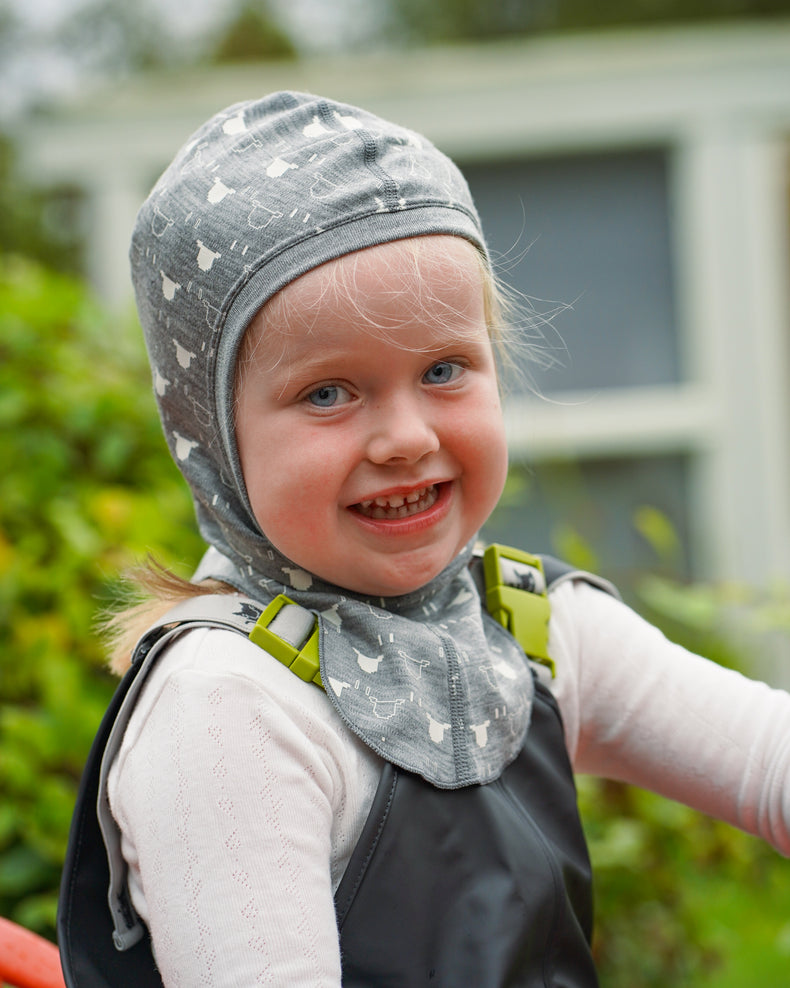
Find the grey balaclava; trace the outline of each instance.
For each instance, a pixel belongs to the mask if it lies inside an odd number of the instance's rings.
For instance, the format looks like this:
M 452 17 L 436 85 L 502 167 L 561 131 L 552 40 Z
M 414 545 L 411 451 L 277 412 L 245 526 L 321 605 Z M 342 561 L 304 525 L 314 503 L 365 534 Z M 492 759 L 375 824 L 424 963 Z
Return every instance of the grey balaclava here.
M 355 107 L 304 94 L 285 92 L 233 106 L 213 117 L 192 136 L 157 183 L 138 214 L 130 252 L 136 299 L 152 366 L 154 387 L 168 444 L 193 493 L 200 530 L 210 547 L 195 577 L 222 579 L 263 604 L 282 592 L 319 615 L 322 678 L 331 701 L 349 727 L 383 757 L 449 789 L 495 778 L 518 753 L 529 723 L 533 683 L 524 655 L 511 637 L 484 613 L 468 568 L 469 548 L 428 585 L 403 597 L 370 600 L 320 580 L 280 554 L 260 530 L 251 511 L 234 438 L 233 392 L 236 355 L 244 331 L 261 306 L 287 283 L 324 262 L 375 244 L 426 234 L 454 234 L 468 239 L 487 257 L 479 220 L 464 178 L 452 162 L 424 138 Z

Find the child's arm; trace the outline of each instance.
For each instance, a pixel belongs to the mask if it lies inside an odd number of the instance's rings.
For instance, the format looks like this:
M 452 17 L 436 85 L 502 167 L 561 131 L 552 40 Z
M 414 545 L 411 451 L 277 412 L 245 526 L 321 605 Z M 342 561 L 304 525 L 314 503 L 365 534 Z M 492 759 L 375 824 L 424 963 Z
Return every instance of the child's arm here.
M 664 636 L 620 602 L 586 586 L 577 584 L 561 588 L 553 595 L 552 642 L 558 665 L 556 690 L 564 718 L 569 749 L 576 770 L 626 781 L 666 795 L 763 837 L 783 853 L 790 856 L 790 696 L 700 658 L 667 641 Z
M 110 801 L 124 833 L 124 851 L 132 866 L 132 897 L 150 929 L 165 984 L 251 985 L 259 983 L 338 988 L 340 967 L 333 899 L 333 872 L 341 872 L 364 818 L 364 808 L 355 806 L 359 785 L 347 789 L 345 778 L 363 776 L 374 787 L 377 778 L 363 753 L 340 738 L 323 710 L 329 703 L 318 688 L 301 682 L 277 662 L 236 634 L 219 631 L 192 631 L 169 648 L 141 698 L 110 779 Z

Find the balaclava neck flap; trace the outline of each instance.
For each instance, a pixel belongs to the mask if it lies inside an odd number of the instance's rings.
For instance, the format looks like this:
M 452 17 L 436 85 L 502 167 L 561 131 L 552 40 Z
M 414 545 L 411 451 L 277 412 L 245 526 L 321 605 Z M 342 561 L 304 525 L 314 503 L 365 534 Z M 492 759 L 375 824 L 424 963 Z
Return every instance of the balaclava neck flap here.
M 210 547 L 195 578 L 219 578 L 265 604 L 281 592 L 320 615 L 322 676 L 329 698 L 350 728 L 385 758 L 445 788 L 493 780 L 518 753 L 529 723 L 533 683 L 527 662 L 516 642 L 482 611 L 479 595 L 468 569 L 469 549 L 425 587 L 402 597 L 373 600 L 322 582 L 279 553 L 259 528 L 251 510 L 236 447 L 233 410 L 236 357 L 245 329 L 264 303 L 293 279 L 325 262 L 363 248 L 412 236 L 449 233 L 470 240 L 486 258 L 485 242 L 467 184 L 453 163 L 422 137 L 354 107 L 299 93 L 281 93 L 233 106 L 213 117 L 193 135 L 155 186 L 137 217 L 130 253 L 137 304 L 151 360 L 154 388 L 169 448 L 193 493 L 200 530 Z

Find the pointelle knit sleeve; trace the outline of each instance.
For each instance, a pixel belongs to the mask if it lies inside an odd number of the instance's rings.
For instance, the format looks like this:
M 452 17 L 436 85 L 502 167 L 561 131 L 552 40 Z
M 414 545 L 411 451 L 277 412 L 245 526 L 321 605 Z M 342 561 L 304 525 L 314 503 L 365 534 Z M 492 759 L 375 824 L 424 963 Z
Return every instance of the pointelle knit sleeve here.
M 321 689 L 303 682 L 243 637 L 223 630 L 193 630 L 169 647 L 144 689 L 111 772 L 108 789 L 112 810 L 121 828 L 133 902 L 149 928 L 165 986 L 285 984 L 297 988 L 339 988 L 340 963 L 333 894 L 362 825 L 378 776 L 375 758 L 340 725 Z

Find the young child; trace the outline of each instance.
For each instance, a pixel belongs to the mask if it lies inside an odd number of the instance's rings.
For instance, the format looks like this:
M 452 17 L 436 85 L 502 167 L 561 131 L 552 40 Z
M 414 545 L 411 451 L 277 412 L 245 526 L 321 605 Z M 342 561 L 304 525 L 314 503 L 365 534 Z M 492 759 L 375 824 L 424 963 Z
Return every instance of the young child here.
M 165 434 L 192 492 L 207 553 L 190 585 L 160 579 L 159 615 L 183 597 L 207 621 L 178 631 L 177 611 L 165 618 L 166 638 L 116 742 L 109 745 L 102 783 L 119 841 L 115 867 L 148 931 L 164 985 L 351 985 L 596 985 L 590 950 L 590 879 L 571 772 L 591 772 L 647 787 L 760 835 L 790 855 L 790 698 L 674 647 L 591 577 L 568 573 L 552 587 L 549 647 L 556 675 L 535 674 L 520 645 L 486 611 L 471 563 L 473 541 L 501 494 L 507 466 L 497 369 L 502 347 L 501 306 L 478 216 L 459 170 L 425 139 L 359 109 L 299 93 L 282 93 L 228 108 L 199 129 L 161 178 L 139 214 L 131 250 L 134 283 Z M 300 606 L 286 612 L 307 617 L 300 644 L 318 622 L 320 677 L 305 682 L 253 640 L 210 623 L 217 590 L 250 622 L 281 593 Z

